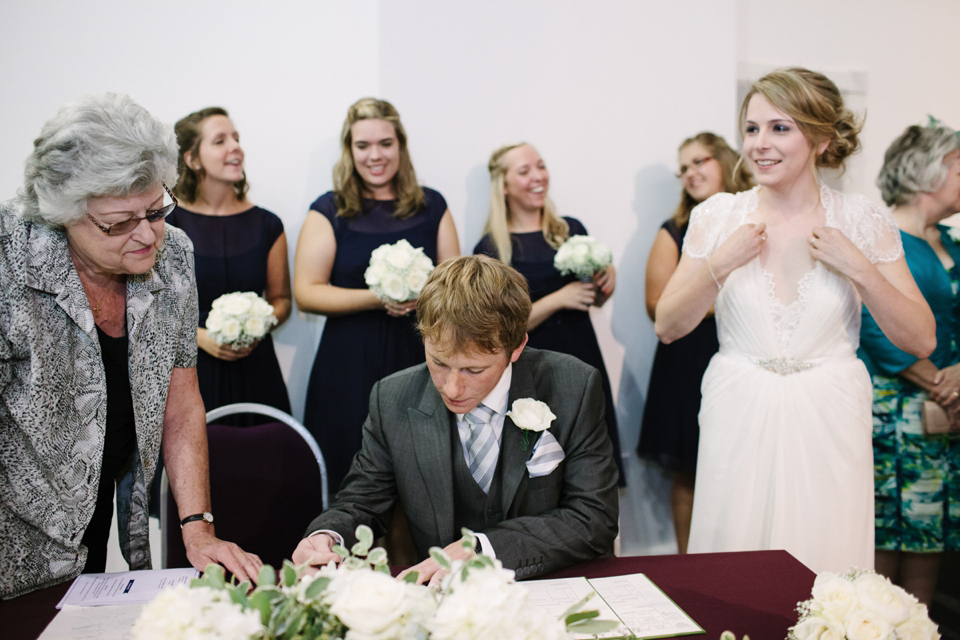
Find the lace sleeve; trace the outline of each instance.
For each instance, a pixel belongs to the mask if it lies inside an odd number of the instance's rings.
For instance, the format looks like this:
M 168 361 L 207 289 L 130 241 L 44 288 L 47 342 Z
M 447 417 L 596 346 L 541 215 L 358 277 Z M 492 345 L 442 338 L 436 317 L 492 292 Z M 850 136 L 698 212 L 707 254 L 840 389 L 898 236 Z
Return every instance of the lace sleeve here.
M 710 256 L 721 241 L 721 235 L 727 213 L 732 210 L 734 199 L 733 194 L 725 193 L 718 193 L 697 206 L 692 210 L 689 224 L 684 240 L 682 251 L 690 257 L 698 259 L 706 259 Z
M 843 229 L 850 239 L 872 263 L 895 261 L 904 255 L 900 231 L 893 217 L 888 210 L 877 205 L 862 196 L 845 196 L 843 209 L 850 230 Z

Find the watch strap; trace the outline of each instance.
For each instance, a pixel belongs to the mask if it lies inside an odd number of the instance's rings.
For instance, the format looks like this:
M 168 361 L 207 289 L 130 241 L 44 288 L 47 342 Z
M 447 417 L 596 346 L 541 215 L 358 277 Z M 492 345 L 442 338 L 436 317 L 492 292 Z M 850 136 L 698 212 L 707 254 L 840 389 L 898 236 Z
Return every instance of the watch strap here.
M 208 512 L 201 513 L 195 514 L 183 518 L 180 522 L 181 527 L 188 523 L 198 521 L 203 521 L 212 524 L 214 519 L 212 513 Z

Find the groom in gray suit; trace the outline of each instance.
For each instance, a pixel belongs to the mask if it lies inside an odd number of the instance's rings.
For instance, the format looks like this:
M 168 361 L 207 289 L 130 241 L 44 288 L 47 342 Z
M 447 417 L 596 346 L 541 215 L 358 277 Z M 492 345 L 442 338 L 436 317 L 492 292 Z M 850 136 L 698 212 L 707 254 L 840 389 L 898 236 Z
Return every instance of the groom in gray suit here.
M 464 555 L 459 533 L 464 526 L 477 533 L 479 552 L 494 556 L 521 578 L 543 575 L 611 552 L 618 525 L 617 472 L 604 418 L 604 400 L 598 371 L 575 358 L 554 352 L 525 349 L 531 304 L 525 279 L 511 267 L 482 255 L 447 260 L 432 273 L 417 304 L 418 323 L 426 350 L 426 363 L 382 379 L 372 390 L 362 446 L 331 508 L 316 518 L 292 556 L 295 563 L 319 566 L 338 558 L 331 550 L 334 541 L 353 545 L 356 526 L 366 523 L 378 537 L 384 534 L 398 499 L 404 510 L 420 563 L 414 567 L 421 581 L 440 578 L 439 566 L 428 556 L 429 547 L 443 547 L 455 559 Z M 534 426 L 509 404 L 528 397 L 556 416 L 546 431 L 524 430 L 517 426 Z

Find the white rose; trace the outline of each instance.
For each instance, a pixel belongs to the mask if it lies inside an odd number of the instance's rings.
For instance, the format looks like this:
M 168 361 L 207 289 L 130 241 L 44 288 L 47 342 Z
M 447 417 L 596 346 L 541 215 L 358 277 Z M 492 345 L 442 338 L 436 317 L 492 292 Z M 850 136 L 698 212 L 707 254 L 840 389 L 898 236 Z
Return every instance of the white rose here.
M 411 251 L 397 244 L 386 255 L 386 263 L 391 267 L 400 271 L 407 269 L 412 264 L 414 256 Z
M 387 273 L 382 280 L 380 287 L 384 295 L 392 300 L 399 302 L 405 302 L 408 298 L 408 289 L 402 278 L 398 275 L 393 273 Z
M 844 640 L 845 632 L 841 623 L 816 616 L 810 616 L 796 625 L 792 630 L 794 636 L 799 640 Z
M 274 312 L 274 307 L 264 299 L 258 296 L 256 296 L 252 304 L 252 313 L 259 316 L 264 317 L 272 316 Z
M 899 640 L 939 640 L 940 636 L 937 625 L 930 620 L 926 606 L 918 603 L 912 606 L 911 617 L 906 621 L 896 627 Z
M 864 573 L 855 580 L 853 585 L 861 608 L 876 612 L 892 625 L 897 625 L 907 620 L 910 616 L 912 607 L 917 601 L 901 588 L 894 585 L 887 579 L 877 573 Z
M 372 263 L 366 270 L 364 274 L 365 283 L 366 283 L 368 287 L 373 287 L 378 285 L 387 272 L 385 265 L 380 262 Z
M 267 326 L 263 317 L 257 316 L 252 316 L 246 320 L 243 326 L 243 331 L 245 334 L 254 338 L 259 338 L 265 335 L 267 331 Z
M 221 337 L 224 342 L 229 343 L 236 341 L 239 337 L 242 329 L 239 321 L 234 318 L 226 318 L 223 322 L 221 331 L 219 332 Z
M 424 271 L 428 275 L 432 272 L 434 266 L 432 260 L 425 254 L 424 254 L 421 249 L 415 260 L 415 264 L 420 270 Z
M 580 265 L 585 265 L 589 262 L 590 256 L 590 248 L 583 244 L 578 243 L 577 245 L 572 248 L 570 259 L 573 264 Z
M 857 600 L 855 591 L 852 583 L 846 579 L 833 573 L 822 573 L 816 577 L 812 591 L 812 596 L 825 616 L 833 620 L 843 621 L 852 609 L 856 606 Z
M 427 274 L 419 270 L 415 270 L 408 273 L 405 279 L 406 286 L 414 297 L 418 297 L 424 286 L 427 280 Z
M 190 588 L 183 584 L 173 588 L 164 590 L 152 601 L 146 605 L 131 630 L 133 639 L 139 640 L 195 638 L 204 635 L 231 640 L 248 640 L 264 631 L 257 610 L 244 611 L 239 605 L 233 603 L 227 591 L 216 591 L 206 587 Z
M 434 616 L 427 625 L 431 633 L 431 640 L 449 640 L 465 638 L 475 638 L 522 639 L 527 637 L 521 621 L 530 609 L 526 588 L 512 582 L 513 572 L 503 569 L 499 561 L 495 561 L 496 568 L 474 569 L 468 573 L 466 580 L 461 581 L 457 575 L 451 585 L 452 592 L 443 597 Z
M 895 636 L 894 628 L 882 615 L 868 609 L 860 609 L 852 613 L 845 623 L 846 640 L 894 640 Z
M 395 637 L 392 632 L 398 632 L 404 616 L 408 614 L 411 603 L 406 596 L 407 589 L 414 588 L 407 583 L 397 581 L 387 574 L 366 570 L 349 571 L 338 580 L 330 604 L 330 611 L 340 619 L 350 630 L 345 638 L 384 638 Z
M 522 398 L 513 402 L 511 410 L 506 413 L 518 428 L 538 432 L 546 430 L 556 418 L 546 403 L 530 398 Z
M 226 315 L 235 316 L 241 315 L 247 313 L 252 306 L 250 300 L 245 296 L 232 296 L 223 302 L 222 310 Z
M 224 318 L 222 312 L 214 308 L 208 315 L 205 326 L 208 331 L 214 332 L 218 332 L 222 329 Z
M 604 244 L 596 240 L 591 247 L 591 256 L 594 263 L 602 268 L 612 263 L 612 251 Z

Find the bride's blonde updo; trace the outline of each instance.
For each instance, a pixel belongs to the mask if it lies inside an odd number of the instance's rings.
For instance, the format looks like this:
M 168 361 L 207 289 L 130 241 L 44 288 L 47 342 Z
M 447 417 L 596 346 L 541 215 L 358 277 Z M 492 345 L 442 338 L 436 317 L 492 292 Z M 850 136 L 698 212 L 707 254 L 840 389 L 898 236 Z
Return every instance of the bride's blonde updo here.
M 840 92 L 836 85 L 823 74 L 803 68 L 794 67 L 773 71 L 755 82 L 745 97 L 741 107 L 739 120 L 742 133 L 749 103 L 754 95 L 761 94 L 778 110 L 790 116 L 809 142 L 817 149 L 816 166 L 843 170 L 846 158 L 860 150 L 859 135 L 863 121 L 845 106 Z M 829 143 L 821 154 L 819 149 L 824 142 Z

